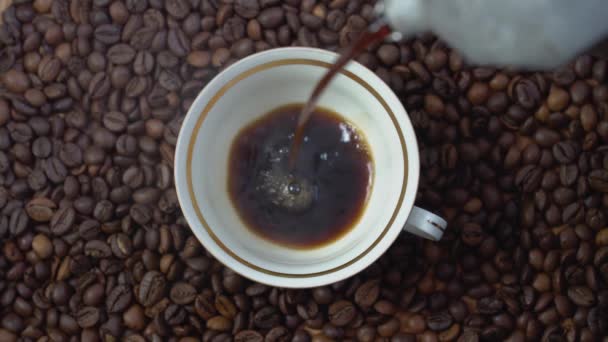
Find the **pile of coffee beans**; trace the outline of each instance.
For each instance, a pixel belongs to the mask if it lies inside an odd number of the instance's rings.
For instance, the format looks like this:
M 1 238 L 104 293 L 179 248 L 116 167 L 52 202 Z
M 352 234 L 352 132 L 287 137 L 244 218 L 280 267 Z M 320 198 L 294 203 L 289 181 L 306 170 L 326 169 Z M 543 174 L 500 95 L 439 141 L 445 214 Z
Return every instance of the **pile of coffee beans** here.
M 291 45 L 316 46 L 338 51 L 349 45 L 373 18 L 373 2 L 354 0 L 16 0 L 4 12 L 0 36 L 0 341 L 310 341 L 600 341 L 608 332 L 608 62 L 584 55 L 556 71 L 540 73 L 467 66 L 462 57 L 430 34 L 398 44 L 380 43 L 358 58 L 392 87 L 408 109 L 420 142 L 423 173 L 417 203 L 448 218 L 450 226 L 443 240 L 437 244 L 403 235 L 384 256 L 360 274 L 330 286 L 306 290 L 272 288 L 246 280 L 212 258 L 191 233 L 179 209 L 172 174 L 175 144 L 182 118 L 200 89 L 222 68 L 256 51 Z

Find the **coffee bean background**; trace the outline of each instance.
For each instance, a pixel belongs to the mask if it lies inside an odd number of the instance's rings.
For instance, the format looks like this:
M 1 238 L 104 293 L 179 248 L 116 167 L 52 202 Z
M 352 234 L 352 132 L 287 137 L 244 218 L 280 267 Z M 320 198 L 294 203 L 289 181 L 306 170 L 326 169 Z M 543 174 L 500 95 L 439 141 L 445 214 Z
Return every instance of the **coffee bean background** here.
M 175 144 L 182 118 L 200 89 L 221 69 L 254 52 L 281 46 L 317 46 L 336 51 L 348 46 L 373 18 L 373 3 L 356 0 L 17 0 L 3 12 L 0 38 L 0 341 L 328 341 L 333 340 L 396 341 L 599 341 L 608 334 L 608 63 L 585 55 L 557 70 L 542 73 L 467 66 L 462 57 L 429 34 L 397 44 L 386 43 L 375 46 L 358 58 L 395 90 L 408 110 L 420 143 L 422 176 L 417 203 L 448 218 L 449 228 L 441 242 L 433 243 L 403 234 L 383 257 L 355 277 L 328 286 L 304 291 L 272 288 L 246 280 L 212 259 L 191 233 L 179 209 L 172 176 Z

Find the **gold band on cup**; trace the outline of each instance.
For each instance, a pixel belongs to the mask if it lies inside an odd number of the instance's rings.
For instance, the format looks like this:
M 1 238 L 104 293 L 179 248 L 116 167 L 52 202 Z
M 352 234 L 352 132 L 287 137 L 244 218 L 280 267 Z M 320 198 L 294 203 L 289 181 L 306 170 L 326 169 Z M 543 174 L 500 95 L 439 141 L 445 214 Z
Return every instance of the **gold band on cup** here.
M 398 201 L 389 221 L 378 237 L 368 248 L 352 259 L 345 263 L 327 270 L 303 274 L 278 272 L 266 269 L 243 259 L 225 245 L 220 240 L 210 227 L 200 209 L 195 196 L 192 178 L 192 161 L 195 142 L 203 122 L 213 107 L 225 93 L 241 81 L 255 74 L 275 67 L 291 65 L 305 65 L 322 67 L 329 69 L 332 64 L 315 60 L 305 59 L 285 59 L 262 64 L 245 71 L 228 82 L 211 98 L 197 119 L 193 132 L 188 145 L 186 164 L 187 186 L 194 210 L 201 224 L 209 235 L 220 248 L 238 262 L 256 271 L 274 276 L 290 278 L 310 278 L 332 273 L 347 267 L 361 259 L 377 246 L 389 230 L 401 209 L 405 195 L 408 175 L 408 156 L 403 133 L 392 110 L 375 89 L 362 79 L 346 69 L 339 72 L 359 84 L 375 97 L 389 115 L 398 135 L 404 158 L 404 168 L 403 181 Z

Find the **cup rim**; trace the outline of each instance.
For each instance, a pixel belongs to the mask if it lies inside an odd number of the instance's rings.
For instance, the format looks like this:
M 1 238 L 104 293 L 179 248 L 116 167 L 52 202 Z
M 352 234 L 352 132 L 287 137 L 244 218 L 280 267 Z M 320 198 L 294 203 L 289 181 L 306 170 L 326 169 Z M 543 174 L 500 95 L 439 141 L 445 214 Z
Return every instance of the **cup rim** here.
M 181 209 L 191 229 L 197 238 L 215 258 L 238 273 L 248 278 L 264 284 L 289 288 L 303 288 L 323 285 L 338 281 L 358 273 L 379 258 L 394 241 L 399 234 L 413 206 L 419 183 L 419 155 L 417 143 L 411 122 L 402 104 L 391 89 L 373 72 L 357 62 L 350 63 L 343 73 L 350 73 L 368 85 L 377 98 L 392 115 L 390 119 L 397 129 L 403 149 L 404 167 L 404 178 L 401 196 L 395 206 L 393 215 L 385 229 L 369 248 L 346 263 L 327 271 L 308 274 L 284 274 L 263 269 L 242 260 L 237 254 L 226 249 L 219 239 L 209 234 L 208 225 L 202 217 L 195 212 L 195 197 L 184 179 L 188 171 L 186 150 L 190 149 L 195 139 L 196 129 L 188 129 L 197 123 L 202 124 L 200 117 L 204 114 L 197 107 L 213 107 L 212 100 L 202 104 L 206 97 L 212 99 L 222 94 L 221 90 L 235 79 L 253 69 L 267 63 L 293 59 L 307 60 L 330 64 L 338 55 L 333 52 L 321 49 L 302 47 L 287 47 L 260 52 L 245 58 L 228 67 L 215 76 L 197 95 L 183 121 L 176 147 L 174 170 L 175 185 Z M 228 79 L 225 75 L 247 64 L 252 64 Z

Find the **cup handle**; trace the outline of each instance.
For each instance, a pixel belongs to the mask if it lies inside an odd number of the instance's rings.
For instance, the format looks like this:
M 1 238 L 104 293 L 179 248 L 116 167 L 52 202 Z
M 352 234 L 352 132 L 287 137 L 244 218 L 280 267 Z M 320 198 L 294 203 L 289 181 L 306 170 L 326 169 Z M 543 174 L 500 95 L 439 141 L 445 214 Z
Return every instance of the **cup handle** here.
M 406 231 L 430 240 L 436 241 L 440 240 L 447 226 L 447 222 L 441 217 L 421 208 L 414 206 L 409 216 L 403 229 Z

